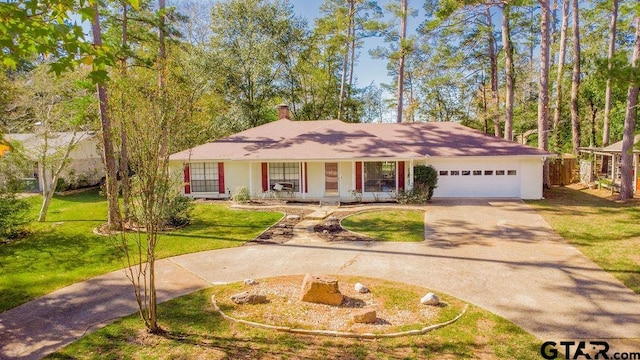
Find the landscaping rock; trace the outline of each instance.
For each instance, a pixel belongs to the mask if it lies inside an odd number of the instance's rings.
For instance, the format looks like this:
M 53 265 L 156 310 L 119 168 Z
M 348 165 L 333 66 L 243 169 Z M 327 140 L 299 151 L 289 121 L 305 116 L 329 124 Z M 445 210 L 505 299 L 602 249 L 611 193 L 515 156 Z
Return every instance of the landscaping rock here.
M 241 292 L 230 297 L 232 301 L 237 304 L 259 304 L 267 302 L 266 295 L 252 294 L 248 292 Z
M 371 309 L 361 309 L 354 313 L 353 317 L 353 321 L 356 323 L 375 323 L 377 319 L 377 315 L 375 310 Z
M 436 294 L 432 293 L 428 293 L 422 298 L 421 299 L 421 304 L 426 305 L 437 305 L 440 303 L 440 299 L 439 298 Z
M 354 288 L 356 292 L 361 293 L 368 293 L 369 291 L 369 290 L 366 286 L 359 282 L 355 284 Z
M 245 279 L 244 282 L 245 285 L 256 285 L 259 283 L 256 280 L 252 279 Z
M 305 302 L 318 303 L 337 306 L 341 304 L 344 296 L 339 292 L 338 281 L 336 278 L 318 275 L 307 274 L 304 278 L 302 286 L 300 299 Z
M 288 215 L 286 216 L 286 220 L 300 220 L 300 216 L 299 215 L 291 214 L 293 215 Z
M 326 219 L 329 221 L 338 221 L 338 217 L 335 216 L 331 216 Z

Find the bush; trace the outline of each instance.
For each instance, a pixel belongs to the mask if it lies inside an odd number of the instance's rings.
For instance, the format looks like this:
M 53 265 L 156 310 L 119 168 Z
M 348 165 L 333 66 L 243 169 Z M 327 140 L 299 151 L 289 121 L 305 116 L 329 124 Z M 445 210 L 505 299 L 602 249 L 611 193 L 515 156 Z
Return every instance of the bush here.
M 240 202 L 248 202 L 250 199 L 250 194 L 248 189 L 245 185 L 241 187 L 237 188 L 232 196 L 233 201 Z
M 429 165 L 419 165 L 414 167 L 414 189 L 421 189 L 427 193 L 426 199 L 427 201 L 431 199 L 434 191 L 437 187 L 438 177 L 437 170 L 433 166 Z
M 181 195 L 176 193 L 171 195 L 168 201 L 163 218 L 164 218 L 164 224 L 168 226 L 179 227 L 189 224 L 191 220 L 191 213 L 194 207 L 193 199 Z
M 11 239 L 19 237 L 25 233 L 23 227 L 27 222 L 26 215 L 29 208 L 28 204 L 23 200 L 16 197 L 12 193 L 6 194 L 0 194 L 0 239 Z

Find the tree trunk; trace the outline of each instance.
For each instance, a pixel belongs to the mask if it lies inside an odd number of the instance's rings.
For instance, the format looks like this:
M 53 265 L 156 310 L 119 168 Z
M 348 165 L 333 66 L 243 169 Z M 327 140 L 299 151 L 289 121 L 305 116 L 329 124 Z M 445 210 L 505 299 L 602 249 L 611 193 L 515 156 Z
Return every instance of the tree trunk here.
M 50 203 L 55 192 L 58 180 L 62 172 L 67 166 L 70 153 L 77 143 L 76 134 L 75 129 L 69 144 L 66 145 L 65 152 L 60 162 L 54 171 L 52 171 L 52 179 L 47 183 L 47 174 L 48 168 L 47 163 L 48 163 L 46 155 L 42 156 L 41 158 L 43 174 L 41 174 L 43 181 L 44 188 L 43 191 L 43 202 L 39 214 L 38 221 L 43 223 L 46 219 Z M 48 135 L 45 133 L 44 146 L 44 155 L 49 151 L 48 146 Z
M 629 199 L 633 197 L 634 190 L 633 187 L 633 158 L 634 138 L 635 128 L 637 120 L 637 115 L 638 95 L 640 88 L 636 79 L 629 86 L 625 119 L 623 141 L 621 155 L 622 159 L 621 164 L 621 174 L 620 199 Z M 632 60 L 632 69 L 637 72 L 638 68 L 638 60 L 640 57 L 640 17 L 635 18 L 636 26 L 634 50 Z
M 355 4 L 355 0 L 349 0 L 349 8 L 347 26 L 347 35 L 345 41 L 345 47 L 343 57 L 341 80 L 338 111 L 338 120 L 342 120 L 344 109 L 344 103 L 346 95 L 346 90 L 347 72 L 349 64 L 350 45 L 351 41 L 352 33 L 351 34 L 352 28 L 351 24 L 353 20 L 353 11 Z
M 128 221 L 131 216 L 130 193 L 129 170 L 128 149 L 126 133 L 124 123 L 124 117 L 127 116 L 127 100 L 123 93 L 121 100 L 122 116 L 120 130 L 121 149 L 120 154 L 120 171 L 121 183 L 120 181 L 123 199 L 123 207 L 124 221 Z M 122 78 L 126 80 L 127 74 L 127 58 L 126 54 L 128 39 L 128 26 L 127 3 L 123 1 L 122 10 L 122 43 L 123 55 L 120 61 L 120 69 Z
M 610 28 L 610 33 L 608 55 L 608 68 L 609 72 L 607 76 L 605 95 L 604 123 L 603 126 L 603 137 L 602 146 L 604 147 L 609 145 L 610 139 L 610 123 L 611 101 L 611 77 L 610 73 L 613 65 L 613 58 L 615 54 L 615 43 L 617 27 L 618 5 L 618 0 L 613 0 L 612 3 L 613 4 Z
M 496 40 L 493 31 L 493 26 L 491 16 L 491 5 L 486 5 L 485 10 L 487 25 L 488 51 L 488 56 L 490 60 L 490 75 L 491 85 L 493 104 L 494 108 L 492 112 L 492 118 L 494 126 L 494 135 L 500 137 L 501 135 L 501 129 L 499 109 L 499 105 L 498 74 L 498 70 L 496 48 Z
M 571 96 L 571 109 L 572 131 L 572 148 L 574 156 L 578 154 L 578 149 L 580 146 L 580 126 L 579 103 L 580 71 L 580 44 L 579 21 L 579 0 L 573 0 L 572 4 L 573 18 L 573 47 L 574 51 L 573 70 Z
M 556 81 L 556 97 L 552 123 L 553 137 L 553 145 L 556 150 L 559 146 L 558 133 L 561 113 L 563 92 L 562 85 L 562 80 L 564 71 L 564 67 L 566 55 L 566 49 L 568 25 L 569 9 L 569 0 L 563 0 L 562 19 L 560 41 L 558 56 L 558 63 Z
M 548 128 L 549 106 L 549 65 L 550 51 L 549 47 L 550 43 L 549 24 L 549 0 L 539 0 L 541 7 L 541 29 L 540 52 L 540 75 L 539 86 L 538 109 L 538 148 L 543 150 L 548 151 Z M 548 160 L 544 163 L 543 176 L 543 184 L 545 188 L 550 188 L 549 169 Z
M 505 56 L 505 73 L 506 83 L 505 106 L 505 123 L 504 138 L 508 140 L 513 140 L 513 116 L 514 94 L 515 79 L 514 78 L 513 51 L 513 46 L 510 35 L 510 26 L 509 22 L 510 14 L 510 6 L 507 2 L 503 7 L 502 30 L 502 39 Z
M 106 188 L 108 207 L 108 220 L 107 224 L 110 229 L 120 229 L 122 224 L 118 199 L 118 191 L 116 162 L 113 144 L 112 129 L 108 107 L 108 96 L 106 87 L 102 84 L 97 84 L 97 93 L 99 101 L 99 114 L 101 122 L 103 144 L 104 158 L 106 170 Z M 92 30 L 94 46 L 98 47 L 102 46 L 100 21 L 98 9 L 98 1 L 93 4 L 94 10 L 94 18 L 91 26 Z
M 403 94 L 405 58 L 405 43 L 407 27 L 407 0 L 401 0 L 401 18 L 400 49 L 400 55 L 398 71 L 397 94 L 397 122 L 400 123 L 402 122 L 403 114 Z

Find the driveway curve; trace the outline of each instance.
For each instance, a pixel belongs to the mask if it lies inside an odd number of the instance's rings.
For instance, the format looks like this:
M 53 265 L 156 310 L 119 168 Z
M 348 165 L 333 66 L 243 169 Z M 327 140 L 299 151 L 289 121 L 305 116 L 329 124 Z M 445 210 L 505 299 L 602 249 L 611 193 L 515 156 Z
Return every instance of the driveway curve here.
M 450 294 L 487 309 L 510 320 L 544 341 L 579 340 L 607 340 L 611 345 L 611 350 L 640 352 L 640 297 L 560 238 L 537 213 L 521 201 L 464 199 L 438 199 L 425 209 L 425 223 L 426 241 L 418 243 L 365 242 L 357 243 L 326 243 L 309 233 L 300 233 L 290 242 L 279 245 L 257 245 L 189 254 L 162 260 L 157 263 L 159 298 L 163 301 L 215 284 L 265 277 L 312 272 L 319 273 L 369 276 L 419 285 Z M 136 305 L 123 271 L 116 271 L 60 290 L 0 314 L 0 359 L 37 359 L 118 318 L 136 311 Z

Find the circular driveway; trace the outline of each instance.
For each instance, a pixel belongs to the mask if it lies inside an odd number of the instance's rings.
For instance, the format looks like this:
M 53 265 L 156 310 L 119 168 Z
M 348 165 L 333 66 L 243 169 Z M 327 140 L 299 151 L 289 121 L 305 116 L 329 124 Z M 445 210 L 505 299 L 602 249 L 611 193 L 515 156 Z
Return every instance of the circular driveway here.
M 425 241 L 418 243 L 365 242 L 357 243 L 325 243 L 311 233 L 301 232 L 290 242 L 279 245 L 258 245 L 189 254 L 162 260 L 157 263 L 159 298 L 165 300 L 203 288 L 212 284 L 289 274 L 317 273 L 357 275 L 389 279 L 423 286 L 458 297 L 507 318 L 544 341 L 548 340 L 591 339 L 607 340 L 615 351 L 640 351 L 640 316 L 640 297 L 561 239 L 537 213 L 519 200 L 437 199 L 425 209 Z M 35 359 L 71 342 L 91 330 L 109 323 L 117 318 L 136 311 L 129 284 L 121 270 L 76 284 L 0 314 L 0 358 Z M 312 225 L 306 219 L 301 225 Z

